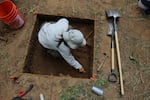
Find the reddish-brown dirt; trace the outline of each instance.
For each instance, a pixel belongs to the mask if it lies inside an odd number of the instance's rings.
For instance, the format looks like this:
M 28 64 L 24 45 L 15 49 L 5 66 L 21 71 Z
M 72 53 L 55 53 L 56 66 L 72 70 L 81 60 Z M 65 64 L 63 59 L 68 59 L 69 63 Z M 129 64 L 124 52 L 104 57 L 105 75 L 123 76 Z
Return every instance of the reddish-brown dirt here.
M 15 30 L 11 30 L 8 26 L 1 22 L 0 25 L 0 36 L 9 40 L 7 42 L 0 40 L 0 100 L 10 100 L 19 93 L 27 88 L 30 84 L 34 84 L 34 86 L 30 93 L 25 96 L 24 98 L 31 96 L 33 100 L 38 100 L 41 92 L 44 96 L 45 100 L 68 100 L 67 96 L 69 97 L 72 96 L 79 100 L 138 100 L 150 100 L 150 86 L 149 82 L 150 72 L 150 61 L 149 63 L 150 55 L 150 16 L 144 14 L 142 10 L 137 6 L 137 0 L 80 0 L 80 2 L 76 0 L 14 0 L 16 5 L 25 18 L 25 25 L 21 29 Z M 125 95 L 123 96 L 120 95 L 120 85 L 118 80 L 116 83 L 111 83 L 107 81 L 107 85 L 103 87 L 99 86 L 104 90 L 104 94 L 102 96 L 98 96 L 94 93 L 91 92 L 91 87 L 97 82 L 87 78 L 73 78 L 68 75 L 62 75 L 58 76 L 50 75 L 43 75 L 27 73 L 23 73 L 24 66 L 26 57 L 28 52 L 29 45 L 35 24 L 36 20 L 36 15 L 32 14 L 35 12 L 42 14 L 67 16 L 76 18 L 89 19 L 94 19 L 94 37 L 93 60 L 93 64 L 92 75 L 98 79 L 98 76 L 104 76 L 104 79 L 100 81 L 103 82 L 108 79 L 107 78 L 110 73 L 111 67 L 111 47 L 110 49 L 111 38 L 105 34 L 108 32 L 108 25 L 107 20 L 105 14 L 105 10 L 110 8 L 117 9 L 121 14 L 118 23 L 118 27 L 119 43 L 120 47 L 123 76 L 124 87 Z M 101 62 L 103 58 L 103 53 L 105 53 L 109 56 L 108 58 L 99 72 L 96 71 Z M 119 79 L 118 67 L 116 59 L 115 60 L 115 71 Z M 9 77 L 13 75 L 20 76 L 16 81 L 11 80 Z M 71 88 L 77 89 L 71 92 Z M 62 96 L 65 92 L 66 95 Z

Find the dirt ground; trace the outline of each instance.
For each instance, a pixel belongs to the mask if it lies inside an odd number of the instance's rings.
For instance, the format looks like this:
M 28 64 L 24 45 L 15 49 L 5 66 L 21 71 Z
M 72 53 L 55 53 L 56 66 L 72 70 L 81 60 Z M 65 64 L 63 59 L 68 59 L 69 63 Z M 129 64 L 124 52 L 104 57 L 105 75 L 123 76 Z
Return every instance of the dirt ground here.
M 137 0 L 79 0 L 59 0 L 14 0 L 16 5 L 25 18 L 25 25 L 20 29 L 16 30 L 12 30 L 7 27 L 4 23 L 0 22 L 0 36 L 8 39 L 7 42 L 0 40 L 0 100 L 10 100 L 22 91 L 26 90 L 30 83 L 34 85 L 32 91 L 22 98 L 27 98 L 32 97 L 32 100 L 40 100 L 39 94 L 42 93 L 44 96 L 45 100 L 71 100 L 71 98 L 77 100 L 150 100 L 150 85 L 149 81 L 150 73 L 150 61 L 149 63 L 150 55 L 150 16 L 146 16 L 143 12 L 137 5 Z M 36 19 L 36 15 L 33 14 L 33 12 L 37 12 L 42 14 L 55 15 L 61 15 L 65 16 L 81 18 L 86 19 L 95 19 L 94 44 L 93 71 L 93 75 L 98 79 L 96 81 L 86 78 L 73 78 L 67 75 L 56 76 L 50 75 L 41 75 L 37 74 L 23 73 L 23 69 L 25 60 L 28 50 L 30 40 Z M 124 89 L 125 93 L 123 97 L 120 94 L 120 87 L 119 80 L 115 83 L 110 83 L 107 78 L 110 73 L 111 67 L 111 47 L 110 49 L 111 38 L 105 34 L 108 32 L 108 25 L 107 20 L 105 14 L 105 10 L 111 8 L 116 9 L 122 14 L 118 22 L 118 30 L 121 58 L 123 74 Z M 91 91 L 92 85 L 97 85 L 103 89 L 104 93 L 102 96 L 98 96 Z M 98 67 L 102 61 L 103 57 L 103 53 L 106 53 L 109 57 L 104 64 L 100 71 L 101 72 L 96 72 Z M 19 78 L 15 81 L 9 78 L 11 75 L 21 74 Z M 115 70 L 119 79 L 118 66 L 116 62 Z

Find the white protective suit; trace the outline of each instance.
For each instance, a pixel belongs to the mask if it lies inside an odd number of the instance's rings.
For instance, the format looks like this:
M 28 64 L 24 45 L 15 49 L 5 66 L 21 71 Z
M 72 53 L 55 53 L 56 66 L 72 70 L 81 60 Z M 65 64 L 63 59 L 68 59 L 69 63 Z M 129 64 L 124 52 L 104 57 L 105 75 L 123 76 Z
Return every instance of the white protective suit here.
M 55 23 L 50 23 L 48 22 L 43 25 L 40 30 L 38 34 L 38 39 L 41 45 L 45 48 L 58 51 L 65 60 L 67 62 L 76 69 L 79 69 L 83 66 L 76 60 L 75 59 L 71 53 L 70 48 L 74 49 L 78 48 L 75 46 L 78 44 L 81 46 L 87 45 L 86 44 L 86 42 L 83 36 L 79 30 L 72 30 L 68 31 L 69 23 L 67 19 L 63 18 L 59 20 Z M 69 47 L 64 44 L 64 42 L 60 42 L 62 43 L 57 48 L 59 42 L 58 41 L 62 38 L 63 36 L 63 38 L 69 46 Z M 72 41 L 77 42 L 78 40 L 78 43 L 72 43 L 74 42 Z M 71 36 L 70 34 L 71 32 Z

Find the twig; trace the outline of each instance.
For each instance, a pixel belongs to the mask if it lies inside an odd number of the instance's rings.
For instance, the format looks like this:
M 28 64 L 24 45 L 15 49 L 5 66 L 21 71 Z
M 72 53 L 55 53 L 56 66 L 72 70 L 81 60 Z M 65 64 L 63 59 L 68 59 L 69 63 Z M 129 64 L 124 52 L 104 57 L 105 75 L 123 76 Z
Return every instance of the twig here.
M 92 30 L 86 37 L 85 39 L 87 40 L 91 35 L 93 32 Z
M 16 80 L 24 74 L 22 73 L 16 73 L 12 75 L 9 77 L 11 80 Z
M 8 40 L 8 39 L 1 36 L 0 35 L 0 40 L 7 42 Z
M 97 69 L 97 71 L 101 71 L 100 70 L 102 67 L 105 61 L 108 56 L 108 54 L 107 56 L 105 52 L 104 55 L 104 57 L 101 63 Z
M 141 72 L 140 74 L 140 79 L 142 83 L 144 83 Z

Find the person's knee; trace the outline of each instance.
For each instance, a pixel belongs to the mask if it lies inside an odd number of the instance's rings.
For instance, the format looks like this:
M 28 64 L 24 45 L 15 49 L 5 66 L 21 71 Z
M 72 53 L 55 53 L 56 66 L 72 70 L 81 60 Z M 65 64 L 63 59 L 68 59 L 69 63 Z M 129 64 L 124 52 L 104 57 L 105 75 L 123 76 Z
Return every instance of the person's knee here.
M 57 58 L 61 58 L 61 56 L 59 52 L 55 50 L 49 50 L 51 49 L 47 50 L 47 53 L 51 55 L 52 57 Z

